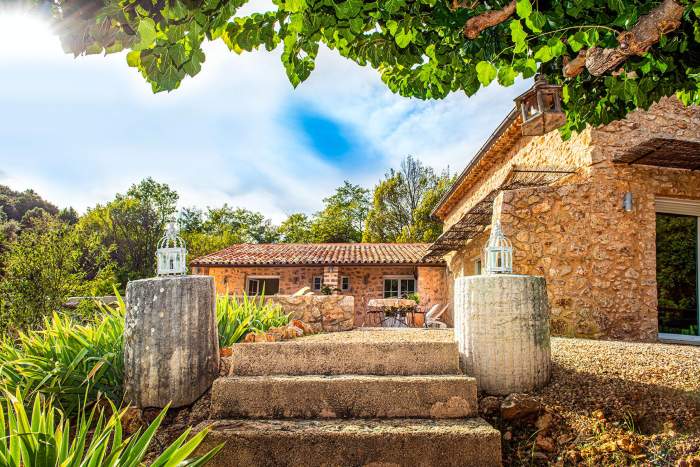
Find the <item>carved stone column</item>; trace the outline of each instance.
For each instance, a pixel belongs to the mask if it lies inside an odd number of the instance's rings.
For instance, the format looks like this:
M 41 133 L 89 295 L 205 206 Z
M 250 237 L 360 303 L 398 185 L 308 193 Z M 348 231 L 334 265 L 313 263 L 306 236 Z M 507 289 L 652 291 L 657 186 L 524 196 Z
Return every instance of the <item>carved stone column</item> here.
M 176 277 L 163 277 L 133 281 L 127 285 L 124 345 L 125 380 L 125 401 L 140 408 L 153 407 L 161 408 L 171 403 L 173 407 L 187 406 L 194 402 L 207 390 L 218 375 L 219 365 L 219 352 L 216 316 L 216 298 L 213 278 L 206 276 L 180 276 Z
M 467 374 L 476 378 L 480 390 L 493 394 L 505 395 L 516 392 L 529 392 L 548 383 L 551 371 L 550 352 L 549 307 L 544 277 L 516 275 L 477 275 L 456 278 L 454 288 L 454 305 L 455 337 L 457 341 L 462 365 Z

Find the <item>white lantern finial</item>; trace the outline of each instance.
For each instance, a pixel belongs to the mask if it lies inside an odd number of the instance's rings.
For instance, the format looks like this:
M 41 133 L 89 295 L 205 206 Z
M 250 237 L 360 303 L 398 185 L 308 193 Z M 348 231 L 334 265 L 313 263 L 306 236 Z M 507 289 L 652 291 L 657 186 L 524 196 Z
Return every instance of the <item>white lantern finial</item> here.
M 178 275 L 182 275 L 186 274 L 187 268 L 187 251 L 185 241 L 178 235 L 179 230 L 175 222 L 170 221 L 167 227 L 165 234 L 159 242 L 156 254 L 157 264 L 157 272 L 158 276 Z
M 513 270 L 512 263 L 513 249 L 511 243 L 502 232 L 500 222 L 496 221 L 492 228 L 488 243 L 485 249 L 486 259 L 486 274 L 511 274 Z

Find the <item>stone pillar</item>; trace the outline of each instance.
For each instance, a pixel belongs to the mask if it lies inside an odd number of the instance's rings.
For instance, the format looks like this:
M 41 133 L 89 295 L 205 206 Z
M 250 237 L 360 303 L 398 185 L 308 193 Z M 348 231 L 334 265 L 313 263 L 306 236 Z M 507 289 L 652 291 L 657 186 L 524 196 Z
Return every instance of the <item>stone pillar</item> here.
M 125 401 L 139 408 L 154 407 L 161 408 L 171 403 L 173 408 L 193 404 L 211 385 L 219 372 L 219 353 L 214 279 L 208 276 L 180 276 L 147 279 L 129 282 L 127 286 L 124 344 Z
M 460 353 L 460 360 L 466 373 L 476 378 L 480 390 L 492 394 L 504 395 L 516 392 L 528 392 L 547 384 L 551 374 L 550 352 L 549 307 L 544 277 L 516 275 L 477 275 L 456 278 L 454 286 L 454 305 L 455 335 Z
M 337 266 L 330 265 L 324 267 L 323 281 L 323 285 L 331 289 L 332 293 L 336 293 L 340 286 L 339 281 L 339 271 Z

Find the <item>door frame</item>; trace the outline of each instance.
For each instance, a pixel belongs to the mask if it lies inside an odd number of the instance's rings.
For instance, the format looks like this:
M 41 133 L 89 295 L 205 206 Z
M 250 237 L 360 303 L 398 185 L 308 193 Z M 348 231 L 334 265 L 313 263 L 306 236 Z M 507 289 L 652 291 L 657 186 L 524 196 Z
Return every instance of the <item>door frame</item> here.
M 698 263 L 696 267 L 696 272 L 697 276 L 696 281 L 696 299 L 698 322 L 700 325 L 700 200 L 693 200 L 662 197 L 655 197 L 655 213 L 684 215 L 696 217 L 697 224 L 696 257 Z M 658 333 L 659 340 L 666 342 L 689 343 L 700 344 L 700 335 L 696 336 L 692 336 L 666 333 Z

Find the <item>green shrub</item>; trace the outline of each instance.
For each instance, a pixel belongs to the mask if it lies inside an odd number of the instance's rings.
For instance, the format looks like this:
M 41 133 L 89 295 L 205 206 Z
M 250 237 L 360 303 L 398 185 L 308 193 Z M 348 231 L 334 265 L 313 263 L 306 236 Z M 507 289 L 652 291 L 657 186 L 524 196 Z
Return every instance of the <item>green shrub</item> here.
M 51 319 L 46 319 L 42 329 L 22 332 L 15 338 L 4 337 L 0 342 L 0 387 L 13 391 L 18 390 L 28 398 L 38 394 L 54 398 L 55 403 L 62 411 L 70 416 L 75 415 L 82 404 L 92 405 L 104 397 L 120 406 L 123 396 L 123 341 L 125 305 L 120 296 L 118 307 L 112 308 L 102 305 L 97 305 L 99 312 L 85 323 L 79 322 L 73 317 L 54 313 Z M 217 317 L 220 347 L 228 347 L 242 340 L 248 332 L 264 332 L 272 327 L 283 326 L 289 322 L 289 316 L 284 314 L 280 306 L 267 303 L 264 297 L 243 297 L 221 296 L 217 298 Z
M 266 302 L 264 296 L 249 297 L 245 294 L 241 297 L 224 295 L 217 298 L 217 315 L 219 342 L 221 348 L 230 346 L 241 341 L 249 332 L 263 332 L 272 327 L 284 326 L 288 324 L 290 316 L 285 314 L 280 306 Z
M 21 396 L 5 393 L 5 409 L 0 404 L 0 465 L 9 467 L 38 466 L 54 467 L 59 465 L 63 467 L 93 466 L 108 467 L 137 467 L 141 466 L 157 431 L 166 413 L 166 407 L 144 432 L 138 431 L 130 437 L 124 438 L 121 420 L 125 411 L 117 412 L 112 404 L 112 415 L 106 416 L 104 411 L 93 407 L 88 416 L 81 410 L 74 424 L 50 401 L 43 402 L 40 396 L 35 396 L 32 411 L 28 414 Z M 152 467 L 184 465 L 202 466 L 220 450 L 221 446 L 198 458 L 188 458 L 200 444 L 206 435 L 208 430 L 203 430 L 188 440 L 191 429 L 187 430 L 169 446 L 151 463 Z
M 63 224 L 50 217 L 42 217 L 36 220 L 32 228 L 25 229 L 15 242 L 11 243 L 2 258 L 3 267 L 0 291 L 4 304 L 0 309 L 0 332 L 15 334 L 21 331 L 38 328 L 55 312 L 59 310 L 69 296 L 88 296 L 101 295 L 111 290 L 114 281 L 113 266 L 109 259 L 110 250 L 99 243 L 94 235 L 83 234 L 70 225 Z
M 51 319 L 46 319 L 43 330 L 32 330 L 20 333 L 16 339 L 4 338 L 0 343 L 0 386 L 13 392 L 18 390 L 28 398 L 38 394 L 53 397 L 59 408 L 68 415 L 74 415 L 83 403 L 92 404 L 104 395 L 118 406 L 122 399 L 123 363 L 123 338 L 125 307 L 121 297 L 119 306 L 115 309 L 99 305 L 100 314 L 87 324 L 78 324 L 70 317 L 54 314 Z

